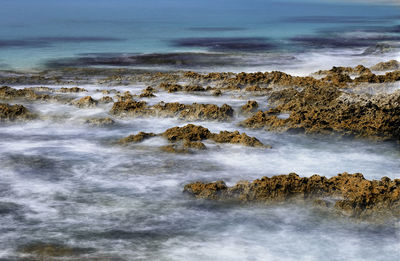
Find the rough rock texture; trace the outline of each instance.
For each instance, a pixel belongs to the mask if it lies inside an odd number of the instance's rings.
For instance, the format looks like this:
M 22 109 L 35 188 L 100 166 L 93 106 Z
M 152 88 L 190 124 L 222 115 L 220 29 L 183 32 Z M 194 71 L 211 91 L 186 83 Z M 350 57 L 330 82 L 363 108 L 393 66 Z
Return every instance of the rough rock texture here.
M 139 97 L 144 98 L 149 98 L 156 97 L 153 93 L 153 92 L 147 89 L 144 89 L 140 95 L 139 93 Z
M 29 88 L 19 89 L 15 89 L 7 86 L 4 86 L 0 87 L 0 99 L 7 100 L 17 99 L 36 100 L 46 100 L 50 98 L 51 97 L 47 94 L 38 94 L 31 89 Z
M 81 98 L 78 100 L 71 102 L 75 105 L 80 108 L 89 108 L 96 107 L 98 103 L 99 102 L 95 100 L 90 96 L 86 96 L 82 98 Z
M 247 103 L 241 107 L 241 112 L 245 114 L 253 113 L 253 112 L 257 111 L 259 105 L 258 104 L 256 101 L 247 101 Z
M 109 96 L 103 96 L 103 97 L 99 99 L 99 103 L 110 103 L 114 102 L 113 98 Z
M 139 133 L 135 135 L 131 135 L 121 139 L 119 141 L 120 144 L 136 143 L 144 141 L 146 139 L 157 136 L 157 135 L 153 133 L 139 132 Z
M 184 91 L 189 92 L 202 92 L 206 91 L 206 89 L 199 85 L 189 85 L 184 87 Z
M 182 86 L 178 84 L 162 83 L 159 86 L 159 88 L 167 91 L 170 93 L 181 91 L 183 90 L 183 87 Z
M 37 117 L 28 110 L 28 109 L 21 105 L 15 104 L 17 105 L 11 105 L 4 103 L 0 103 L 0 121 L 28 120 L 33 119 Z
M 352 216 L 361 217 L 365 217 L 379 215 L 383 212 L 400 218 L 400 179 L 391 180 L 385 176 L 379 181 L 375 180 L 371 181 L 364 178 L 362 174 L 353 174 L 343 173 L 328 179 L 328 178 L 317 175 L 302 178 L 294 173 L 287 175 L 272 176 L 271 178 L 265 177 L 255 180 L 252 182 L 242 181 L 231 187 L 227 187 L 223 181 L 219 181 L 212 183 L 207 183 L 197 182 L 189 184 L 184 187 L 184 192 L 199 198 L 218 200 L 224 200 L 250 203 L 253 202 L 266 203 L 287 201 L 294 200 L 316 200 L 323 201 L 327 198 L 334 200 L 334 207 L 339 210 Z M 325 201 L 327 206 L 330 206 L 329 201 Z
M 126 101 L 119 101 L 114 103 L 112 108 L 110 111 L 111 114 L 123 116 L 139 116 L 143 114 L 147 107 L 147 103 L 143 101 L 139 101 L 139 102 L 132 100 L 128 100 Z
M 63 93 L 72 93 L 87 92 L 87 90 L 83 88 L 76 87 L 68 88 L 62 87 L 59 91 Z
M 238 131 L 231 132 L 227 131 L 222 131 L 218 134 L 212 134 L 210 138 L 214 141 L 218 143 L 223 143 L 240 144 L 245 146 L 254 147 L 270 147 L 268 146 L 264 146 L 257 138 L 251 137 L 250 137 L 245 133 L 240 134 Z
M 162 102 L 152 106 L 147 106 L 147 103 L 143 101 L 138 102 L 131 100 L 121 101 L 114 103 L 110 113 L 115 115 L 139 117 L 151 116 L 164 117 L 178 117 L 179 119 L 191 121 L 200 120 L 205 120 L 228 121 L 233 117 L 233 110 L 230 106 L 225 104 L 220 107 L 213 104 L 200 104 L 194 103 L 191 105 L 187 105 L 179 103 L 166 103 Z
M 88 119 L 84 122 L 87 124 L 91 126 L 100 127 L 106 127 L 110 126 L 115 125 L 115 121 L 112 119 L 108 117 L 106 118 L 96 118 Z
M 29 254 L 35 256 L 35 259 L 28 259 L 31 260 L 55 260 L 52 258 L 63 258 L 70 257 L 74 256 L 74 257 L 94 251 L 94 249 L 87 248 L 71 247 L 65 245 L 49 243 L 34 243 L 20 247 L 19 252 L 26 254 Z
M 291 88 L 270 94 L 270 104 L 276 107 L 264 112 L 259 111 L 241 123 L 242 126 L 254 128 L 265 128 L 269 130 L 280 131 L 304 131 L 308 133 L 320 133 L 325 134 L 336 133 L 361 137 L 368 137 L 376 139 L 400 139 L 400 92 L 396 92 L 392 94 L 370 96 L 345 93 L 336 87 L 307 87 L 300 90 Z M 282 114 L 289 114 L 288 118 L 278 117 Z
M 391 60 L 387 62 L 381 62 L 375 65 L 370 68 L 371 70 L 380 71 L 398 70 L 400 69 L 400 62 L 399 62 L 395 60 Z
M 172 145 L 162 146 L 162 150 L 170 152 L 187 152 L 191 149 L 203 150 L 207 147 L 200 141 L 209 140 L 219 143 L 224 143 L 239 144 L 244 146 L 255 147 L 270 148 L 270 146 L 266 146 L 257 139 L 249 136 L 245 133 L 241 133 L 237 131 L 232 132 L 226 131 L 222 131 L 219 133 L 213 133 L 206 128 L 197 125 L 189 124 L 182 127 L 175 127 L 168 129 L 164 132 L 159 134 L 140 132 L 137 134 L 126 137 L 119 140 L 119 144 L 137 143 L 152 137 L 159 136 L 166 138 Z

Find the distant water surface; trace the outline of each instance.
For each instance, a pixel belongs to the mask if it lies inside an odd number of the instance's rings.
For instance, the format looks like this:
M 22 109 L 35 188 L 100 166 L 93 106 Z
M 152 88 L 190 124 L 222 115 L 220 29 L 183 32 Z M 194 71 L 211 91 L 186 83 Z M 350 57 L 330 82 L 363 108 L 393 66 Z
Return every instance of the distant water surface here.
M 290 70 L 293 65 L 311 70 L 315 67 L 324 67 L 343 64 L 372 63 L 380 58 L 397 56 L 397 52 L 389 54 L 373 53 L 357 57 L 367 48 L 383 42 L 396 46 L 400 40 L 400 8 L 396 6 L 355 2 L 315 1 L 297 1 L 252 0 L 244 2 L 237 0 L 228 1 L 216 0 L 195 1 L 161 0 L 139 1 L 116 0 L 110 1 L 91 1 L 87 0 L 57 1 L 44 0 L 34 1 L 23 0 L 17 1 L 3 0 L 0 9 L 0 68 L 7 69 L 41 68 L 45 66 L 65 65 L 65 58 L 100 57 L 106 56 L 120 57 L 153 53 L 159 54 L 189 52 L 202 53 L 206 52 L 221 53 L 227 56 L 240 54 L 240 62 L 219 64 L 200 64 L 197 69 L 216 70 L 268 70 L 275 69 Z M 160 63 L 131 63 L 130 66 L 164 68 L 162 57 Z M 175 67 L 187 69 L 196 68 L 193 64 L 186 66 L 177 61 Z M 103 62 L 99 65 L 126 66 L 117 62 L 111 64 Z M 86 65 L 69 60 L 67 66 Z M 195 62 L 201 58 L 191 58 Z

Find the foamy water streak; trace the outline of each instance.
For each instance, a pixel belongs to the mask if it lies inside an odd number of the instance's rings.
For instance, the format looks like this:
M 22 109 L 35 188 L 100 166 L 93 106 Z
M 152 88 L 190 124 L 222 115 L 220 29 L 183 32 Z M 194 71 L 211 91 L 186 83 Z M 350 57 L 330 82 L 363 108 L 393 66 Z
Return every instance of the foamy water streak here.
M 183 184 L 199 180 L 212 181 L 223 179 L 230 185 L 244 179 L 251 180 L 265 176 L 295 172 L 306 177 L 318 173 L 329 177 L 343 171 L 361 172 L 369 179 L 379 179 L 384 176 L 400 178 L 398 146 L 388 143 L 374 143 L 361 140 L 310 137 L 303 135 L 281 135 L 259 130 L 247 130 L 236 127 L 240 117 L 231 123 L 195 122 L 215 132 L 222 130 L 239 130 L 256 137 L 265 144 L 272 144 L 272 149 L 249 148 L 233 145 L 206 143 L 210 150 L 188 155 L 161 153 L 158 147 L 167 143 L 161 138 L 150 139 L 140 144 L 124 147 L 115 145 L 115 141 L 130 134 L 143 131 L 160 133 L 173 126 L 181 126 L 186 123 L 175 119 L 140 119 L 126 118 L 117 120 L 117 125 L 105 128 L 90 127 L 83 124 L 85 118 L 107 116 L 110 105 L 103 105 L 95 109 L 79 109 L 73 106 L 37 102 L 26 105 L 32 110 L 47 116 L 42 120 L 16 124 L 1 124 L 0 129 L 0 233 L 0 259 L 21 259 L 20 247 L 33 242 L 54 243 L 89 249 L 82 257 L 89 259 L 122 260 L 319 260 L 396 260 L 399 253 L 399 226 L 391 221 L 380 225 L 360 223 L 330 216 L 322 211 L 292 205 L 274 206 L 237 206 L 193 200 L 182 195 Z M 227 103 L 237 108 L 247 101 L 236 96 L 216 97 L 161 93 L 149 100 L 150 104 L 160 101 L 190 103 L 194 102 Z M 116 86 L 118 90 L 139 91 L 143 86 Z M 90 91 L 76 96 L 95 94 L 96 86 L 83 86 Z M 260 103 L 267 104 L 265 98 L 257 98 Z

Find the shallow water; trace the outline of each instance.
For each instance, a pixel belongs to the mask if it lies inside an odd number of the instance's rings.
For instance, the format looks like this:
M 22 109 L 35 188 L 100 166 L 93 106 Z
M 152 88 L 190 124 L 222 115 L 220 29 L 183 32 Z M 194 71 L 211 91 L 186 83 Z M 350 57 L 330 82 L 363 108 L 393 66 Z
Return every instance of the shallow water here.
M 313 208 L 290 205 L 266 206 L 241 206 L 195 200 L 182 194 L 183 186 L 189 182 L 225 180 L 229 186 L 241 180 L 251 180 L 265 176 L 295 172 L 305 177 L 317 173 L 329 177 L 345 171 L 352 173 L 361 172 L 367 179 L 379 179 L 384 176 L 400 178 L 400 153 L 396 144 L 358 140 L 271 133 L 263 130 L 247 130 L 237 127 L 240 117 L 229 123 L 195 122 L 215 132 L 222 130 L 240 130 L 256 137 L 265 144 L 272 144 L 272 149 L 249 148 L 236 145 L 217 145 L 207 142 L 208 151 L 185 155 L 163 153 L 157 148 L 167 142 L 160 138 L 153 138 L 142 143 L 125 147 L 114 144 L 120 138 L 141 131 L 162 132 L 168 128 L 187 123 L 173 119 L 117 119 L 117 125 L 105 128 L 83 125 L 85 118 L 107 116 L 110 105 L 89 109 L 81 109 L 68 105 L 35 102 L 26 104 L 28 108 L 47 117 L 28 123 L 0 125 L 0 246 L 0 259 L 17 260 L 23 256 L 19 251 L 23 246 L 35 243 L 56 243 L 87 250 L 76 259 L 129 260 L 357 260 L 398 260 L 400 247 L 399 225 L 394 220 L 381 224 L 359 222 L 345 217 L 336 217 Z M 214 97 L 161 93 L 149 103 L 165 100 L 169 102 L 178 101 L 186 103 L 210 101 L 215 102 Z M 218 98 L 220 103 L 228 103 L 236 108 L 247 101 L 234 95 Z M 140 90 L 143 86 L 115 86 L 119 90 Z M 98 87 L 84 86 L 92 96 Z M 267 102 L 260 97 L 259 102 Z

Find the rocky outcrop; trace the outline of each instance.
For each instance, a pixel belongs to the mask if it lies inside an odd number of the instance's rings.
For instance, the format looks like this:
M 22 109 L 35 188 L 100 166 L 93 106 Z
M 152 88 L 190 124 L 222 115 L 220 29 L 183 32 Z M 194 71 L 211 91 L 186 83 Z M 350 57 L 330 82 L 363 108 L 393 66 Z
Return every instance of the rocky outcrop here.
M 237 131 L 232 132 L 226 131 L 222 131 L 219 133 L 213 133 L 206 128 L 198 125 L 189 124 L 182 127 L 174 127 L 166 130 L 165 132 L 157 134 L 143 132 L 120 139 L 118 143 L 122 144 L 137 143 L 153 137 L 159 136 L 168 140 L 171 144 L 162 147 L 162 150 L 170 152 L 188 152 L 192 149 L 199 150 L 205 150 L 206 146 L 201 141 L 208 140 L 218 143 L 222 143 L 239 144 L 244 146 L 266 148 L 270 148 L 270 146 L 265 145 L 255 138 L 249 136 L 245 133 L 241 133 Z
M 99 101 L 94 100 L 91 96 L 86 96 L 82 98 L 81 98 L 78 100 L 72 102 L 72 104 L 80 108 L 92 108 L 97 106 L 98 102 Z
M 329 178 L 317 175 L 302 178 L 294 173 L 287 175 L 281 175 L 270 177 L 263 177 L 252 182 L 244 181 L 237 183 L 235 186 L 229 187 L 222 181 L 210 183 L 197 182 L 189 184 L 184 187 L 184 192 L 197 198 L 248 203 L 268 203 L 294 201 L 317 201 L 318 205 L 332 206 L 336 209 L 342 212 L 355 217 L 365 217 L 377 215 L 384 213 L 400 217 L 400 179 L 391 180 L 385 176 L 379 181 L 375 180 L 371 181 L 364 178 L 362 174 L 351 174 L 345 173 Z M 321 201 L 326 203 L 321 205 Z
M 19 99 L 32 100 L 47 100 L 51 97 L 47 94 L 39 94 L 35 92 L 32 89 L 28 88 L 20 89 L 16 89 L 6 86 L 2 86 L 4 87 L 0 87 L 0 99 L 7 100 Z
M 194 103 L 189 105 L 178 103 L 166 103 L 162 102 L 152 106 L 148 106 L 146 102 L 142 101 L 139 102 L 132 100 L 122 101 L 114 103 L 110 113 L 116 115 L 122 116 L 143 117 L 147 116 L 160 117 L 176 117 L 183 120 L 193 121 L 200 120 L 206 120 L 227 121 L 233 118 L 233 110 L 230 106 L 225 104 L 220 107 L 213 104 L 200 104 Z
M 371 70 L 378 71 L 384 71 L 395 70 L 399 70 L 400 68 L 400 62 L 399 62 L 395 60 L 391 60 L 387 62 L 381 62 L 371 67 Z
M 275 107 L 263 112 L 259 111 L 241 123 L 242 126 L 253 128 L 264 128 L 275 131 L 303 131 L 307 133 L 317 133 L 326 134 L 335 133 L 360 137 L 367 137 L 375 139 L 400 139 L 400 92 L 396 92 L 392 94 L 380 95 L 372 96 L 351 94 L 345 93 L 334 87 L 307 87 L 302 90 L 291 88 L 287 90 L 283 90 L 278 93 L 272 93 L 270 97 L 270 103 Z M 289 115 L 286 119 L 279 116 L 285 114 Z
M 94 127 L 107 127 L 115 125 L 115 121 L 112 119 L 108 117 L 106 118 L 96 118 L 88 119 L 84 122 L 87 124 Z
M 258 104 L 256 101 L 247 101 L 247 103 L 241 107 L 241 111 L 243 114 L 247 114 L 252 113 L 257 111 L 259 105 Z
M 134 135 L 130 135 L 126 137 L 119 140 L 120 145 L 121 144 L 136 143 L 141 142 L 149 138 L 157 136 L 157 135 L 153 133 L 139 132 L 138 134 Z
M 72 93 L 87 92 L 87 90 L 83 88 L 75 87 L 68 88 L 62 87 L 59 91 L 63 93 Z
M 50 243 L 43 243 L 39 242 L 37 243 L 33 243 L 22 246 L 18 249 L 20 253 L 31 255 L 35 258 L 31 259 L 25 259 L 28 260 L 47 260 L 62 259 L 67 258 L 69 259 L 73 257 L 75 259 L 77 256 L 89 253 L 94 251 L 94 249 L 88 248 L 72 247 L 65 245 Z
M 0 103 L 0 122 L 3 121 L 27 120 L 30 120 L 36 118 L 36 115 L 32 114 L 28 109 L 21 105 L 16 104 L 12 105 L 4 103 Z

